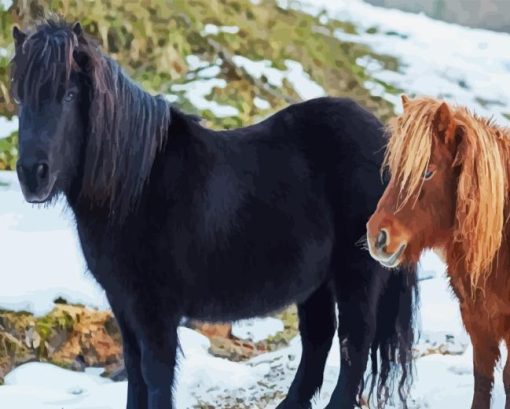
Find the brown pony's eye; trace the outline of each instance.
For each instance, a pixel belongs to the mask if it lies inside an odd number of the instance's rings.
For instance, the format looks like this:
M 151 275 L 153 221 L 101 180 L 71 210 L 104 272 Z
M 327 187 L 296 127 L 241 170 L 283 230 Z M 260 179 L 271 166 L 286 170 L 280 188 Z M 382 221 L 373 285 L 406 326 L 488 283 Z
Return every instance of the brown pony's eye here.
M 434 171 L 430 169 L 428 169 L 424 171 L 423 175 L 423 179 L 426 180 L 430 180 L 434 174 Z

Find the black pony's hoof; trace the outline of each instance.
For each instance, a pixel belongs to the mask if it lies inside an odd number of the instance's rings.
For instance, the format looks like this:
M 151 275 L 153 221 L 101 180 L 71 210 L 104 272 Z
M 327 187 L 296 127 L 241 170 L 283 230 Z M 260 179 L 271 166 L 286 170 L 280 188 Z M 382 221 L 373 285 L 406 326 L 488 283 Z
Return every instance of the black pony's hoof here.
M 331 401 L 326 405 L 327 406 L 323 409 L 352 409 L 360 407 L 355 404 L 348 404 L 341 402 L 339 403 Z
M 312 406 L 310 402 L 304 402 L 306 403 L 293 401 L 289 399 L 285 399 L 275 408 L 278 409 L 312 409 Z

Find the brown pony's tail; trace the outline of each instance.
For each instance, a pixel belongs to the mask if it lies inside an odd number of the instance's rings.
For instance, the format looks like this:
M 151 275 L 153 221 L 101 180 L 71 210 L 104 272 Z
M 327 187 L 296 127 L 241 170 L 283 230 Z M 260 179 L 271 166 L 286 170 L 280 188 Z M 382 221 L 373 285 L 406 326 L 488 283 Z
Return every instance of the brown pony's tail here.
M 413 379 L 414 368 L 413 363 L 413 347 L 415 340 L 415 314 L 418 301 L 417 270 L 416 266 L 394 270 L 379 302 L 377 310 L 377 327 L 371 350 L 371 384 L 369 392 L 369 401 L 372 401 L 373 394 L 376 393 L 377 407 L 381 408 L 397 394 L 404 408 L 407 408 L 407 399 Z

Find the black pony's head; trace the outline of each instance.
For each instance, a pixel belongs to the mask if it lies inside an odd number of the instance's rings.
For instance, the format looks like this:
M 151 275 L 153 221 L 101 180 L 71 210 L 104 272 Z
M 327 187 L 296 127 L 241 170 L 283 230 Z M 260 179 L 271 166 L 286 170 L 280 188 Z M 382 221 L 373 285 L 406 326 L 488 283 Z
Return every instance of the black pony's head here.
M 82 35 L 80 24 L 69 27 L 51 22 L 37 30 L 31 35 L 27 35 L 15 27 L 13 31 L 16 52 L 12 64 L 12 94 L 19 107 L 19 144 L 20 158 L 17 164 L 17 170 L 25 198 L 30 202 L 45 202 L 60 191 L 65 191 L 77 170 L 79 160 L 80 148 L 84 142 L 86 125 L 88 118 L 86 107 L 89 99 L 83 70 L 77 63 L 74 54 L 79 47 L 79 39 Z
M 116 63 L 102 53 L 94 41 L 84 33 L 79 23 L 70 25 L 59 19 L 51 19 L 43 22 L 26 34 L 15 27 L 13 33 L 15 44 L 15 54 L 11 64 L 12 95 L 19 106 L 19 158 L 17 170 L 24 196 L 28 202 L 42 203 L 61 193 L 68 195 L 73 191 L 77 199 L 86 199 L 96 206 L 105 206 L 112 215 L 125 216 L 135 203 L 150 173 L 155 156 L 165 140 L 170 120 L 170 108 L 163 98 L 152 96 L 142 90 L 125 75 Z

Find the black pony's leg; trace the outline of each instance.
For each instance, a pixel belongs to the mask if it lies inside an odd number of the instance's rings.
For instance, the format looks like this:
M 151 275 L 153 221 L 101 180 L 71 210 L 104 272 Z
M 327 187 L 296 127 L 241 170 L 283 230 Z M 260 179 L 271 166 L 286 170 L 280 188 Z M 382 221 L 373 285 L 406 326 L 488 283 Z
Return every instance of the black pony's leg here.
M 123 342 L 123 347 L 124 363 L 128 378 L 128 386 L 127 409 L 148 409 L 148 393 L 141 369 L 141 351 L 134 333 L 130 328 L 128 323 L 123 314 L 117 314 L 116 316 L 122 336 Z
M 176 361 L 176 355 L 178 342 L 177 335 L 177 330 L 178 320 L 165 321 L 164 323 L 153 321 L 144 320 L 145 325 L 139 327 L 139 336 L 141 359 L 141 369 L 143 378 L 147 387 L 148 397 L 148 409 L 167 409 L 174 408 L 172 397 L 172 391 Z
M 298 306 L 299 326 L 302 343 L 302 351 L 301 360 L 296 374 L 285 400 L 276 409 L 304 408 L 311 408 L 311 400 L 322 384 L 325 364 L 335 332 L 336 323 L 334 294 L 328 284 L 324 284 L 304 302 Z
M 148 394 L 146 385 L 141 370 L 141 355 L 140 346 L 132 323 L 129 322 L 129 315 L 120 307 L 121 303 L 117 303 L 113 298 L 109 297 L 111 307 L 118 324 L 122 338 L 123 348 L 124 365 L 126 370 L 128 380 L 127 409 L 148 409 Z
M 357 397 L 367 363 L 371 344 L 374 338 L 376 329 L 376 315 L 377 297 L 371 277 L 370 264 L 361 256 L 357 260 L 353 260 L 348 264 L 349 268 L 341 273 L 345 276 L 337 281 L 337 301 L 339 317 L 339 324 L 338 331 L 340 346 L 341 364 L 339 378 L 329 403 L 325 408 L 330 409 L 351 409 L 357 404 Z

